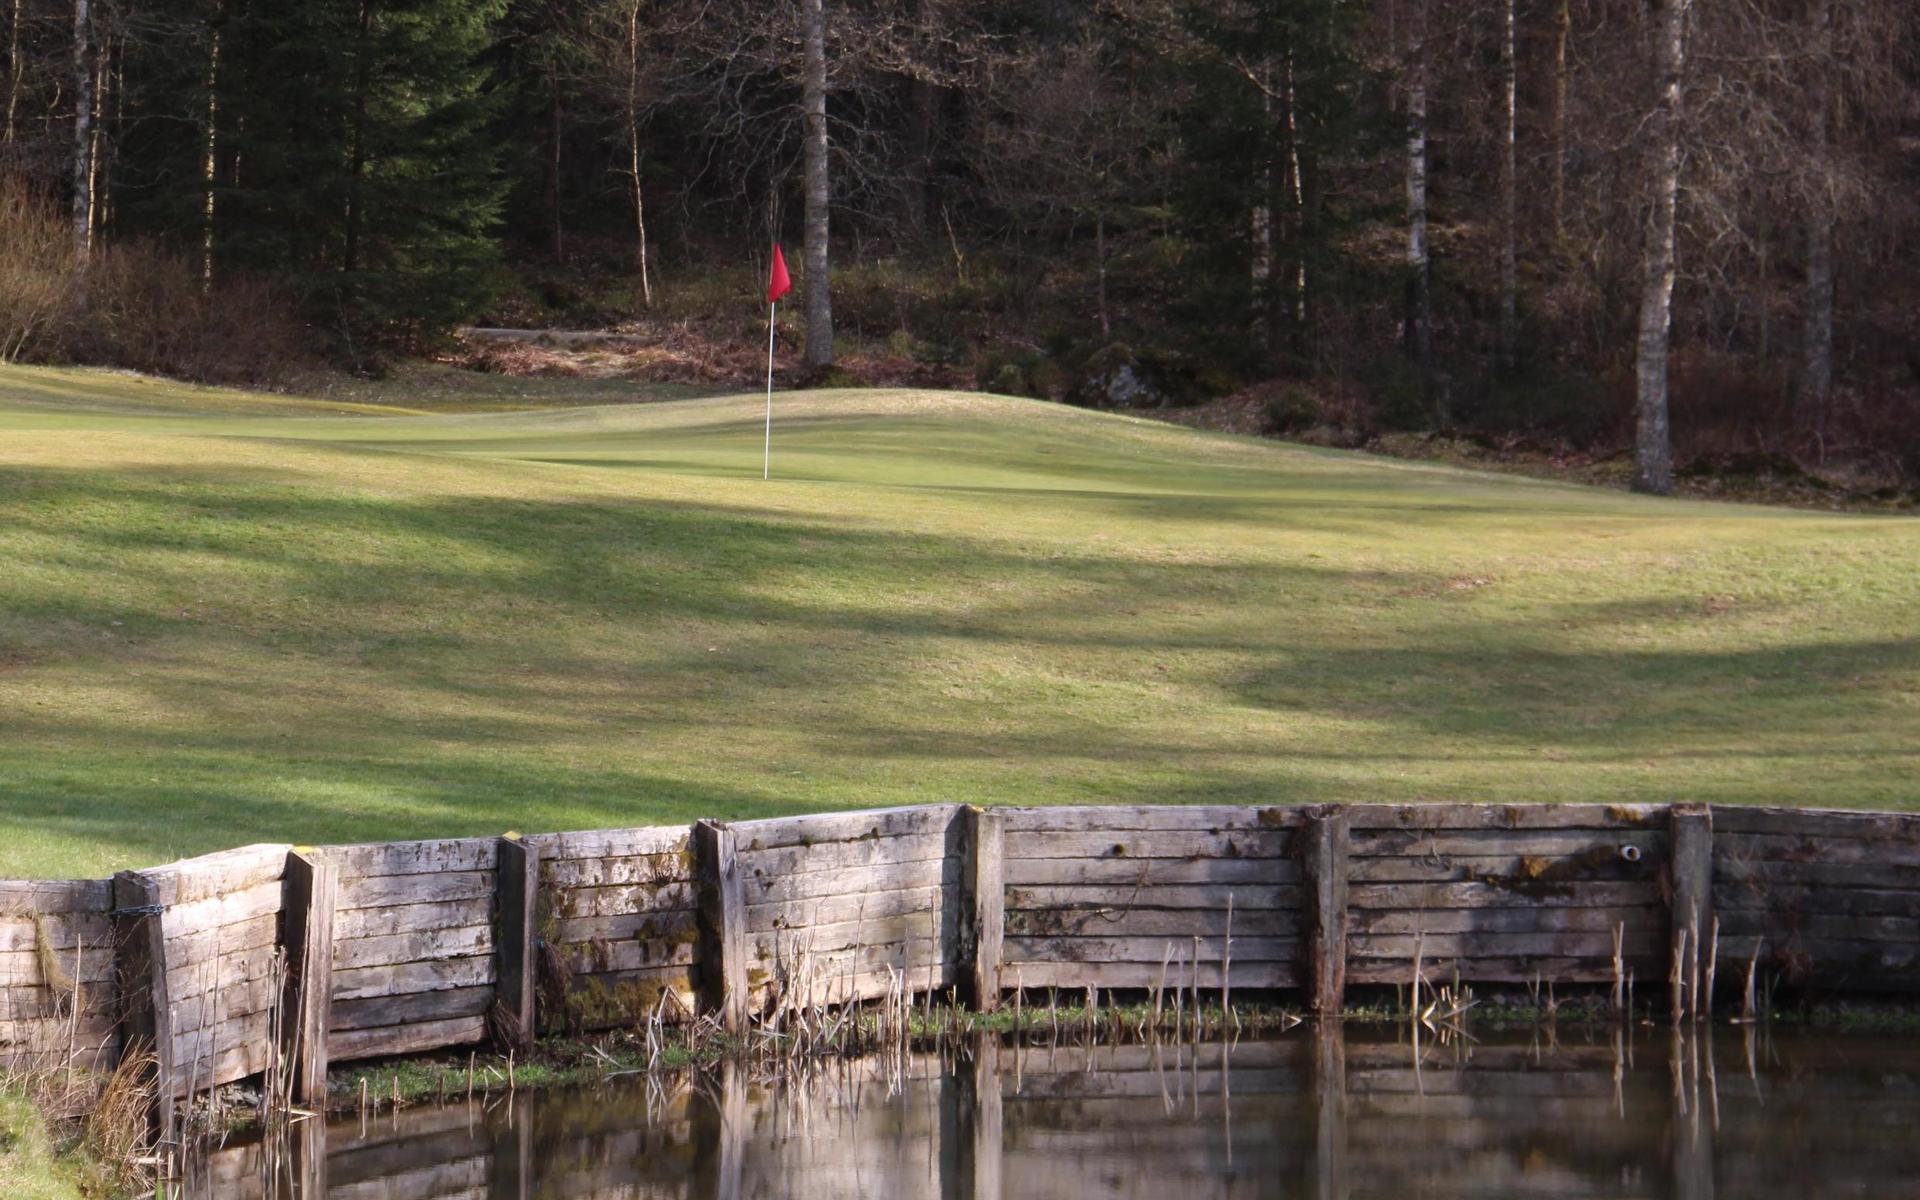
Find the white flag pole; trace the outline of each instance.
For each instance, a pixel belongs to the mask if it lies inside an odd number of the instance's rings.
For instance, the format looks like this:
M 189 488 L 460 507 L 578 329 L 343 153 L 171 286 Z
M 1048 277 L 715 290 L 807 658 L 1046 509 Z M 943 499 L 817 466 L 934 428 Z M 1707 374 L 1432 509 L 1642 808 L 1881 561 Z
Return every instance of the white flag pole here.
M 770 455 L 775 336 L 775 317 L 778 303 L 773 301 L 770 305 L 769 322 L 769 340 L 764 452 L 763 459 L 763 480 L 770 479 Z

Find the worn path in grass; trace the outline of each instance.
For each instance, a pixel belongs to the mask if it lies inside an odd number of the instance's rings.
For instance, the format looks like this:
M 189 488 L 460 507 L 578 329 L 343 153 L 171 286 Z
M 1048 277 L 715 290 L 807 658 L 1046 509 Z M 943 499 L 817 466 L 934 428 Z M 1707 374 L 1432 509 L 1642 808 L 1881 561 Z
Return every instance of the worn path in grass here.
M 1913 807 L 1920 791 L 1920 521 L 1678 502 L 1218 436 L 1021 400 L 958 394 L 850 392 L 781 395 L 774 481 L 760 481 L 759 397 L 534 412 L 423 416 L 193 389 L 100 373 L 4 369 L 0 382 L 0 875 L 101 873 L 254 840 L 317 842 L 620 825 L 914 802 L 1705 801 Z

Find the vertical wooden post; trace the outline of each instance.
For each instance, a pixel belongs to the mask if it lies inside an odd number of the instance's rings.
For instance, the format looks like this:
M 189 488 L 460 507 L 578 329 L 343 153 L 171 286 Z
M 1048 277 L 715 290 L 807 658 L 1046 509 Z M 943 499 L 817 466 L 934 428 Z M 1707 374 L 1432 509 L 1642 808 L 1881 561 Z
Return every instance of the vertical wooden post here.
M 702 999 L 708 1010 L 720 1012 L 725 1029 L 737 1032 L 745 1026 L 747 1005 L 746 948 L 747 937 L 743 882 L 737 863 L 734 832 L 721 823 L 703 819 L 694 825 L 693 838 L 700 935 L 699 970 Z
M 298 1181 L 297 1195 L 303 1197 L 325 1197 L 328 1193 L 326 1142 L 327 1121 L 321 1118 L 312 1118 L 293 1123 L 289 1136 L 293 1178 Z
M 996 1011 L 1001 993 L 1000 973 L 1004 930 L 1004 894 L 1002 860 L 1005 822 L 1001 813 L 970 806 L 961 810 L 963 853 L 963 894 L 960 968 L 967 985 L 968 999 L 976 1012 Z
M 162 924 L 163 907 L 158 883 L 148 876 L 132 871 L 119 873 L 113 880 L 113 920 L 116 954 L 115 972 L 122 1028 L 122 1054 L 151 1053 L 154 1061 L 153 1079 L 156 1102 L 153 1123 L 158 1142 L 164 1147 L 176 1141 L 174 1101 L 175 1081 L 173 1023 L 167 976 L 166 944 Z
M 532 1049 L 537 1035 L 537 941 L 536 912 L 539 883 L 539 856 L 537 848 L 527 844 L 515 833 L 499 838 L 496 883 L 496 967 L 495 1036 L 508 1049 L 522 1056 Z
M 292 1079 L 291 1102 L 319 1112 L 325 1108 L 328 1067 L 328 1038 L 332 994 L 333 930 L 339 874 L 338 864 L 297 849 L 288 854 L 283 878 L 280 943 L 286 957 L 281 1054 Z
M 1342 806 L 1322 806 L 1306 811 L 1301 859 L 1308 892 L 1307 935 L 1312 1005 L 1316 1015 L 1338 1020 L 1344 1007 L 1350 813 Z
M 1705 805 L 1674 805 L 1670 811 L 1670 861 L 1672 890 L 1670 944 L 1678 948 L 1684 939 L 1686 961 L 1673 964 L 1681 979 L 1687 981 L 1686 1004 L 1695 1013 L 1705 1012 L 1704 998 L 1694 995 L 1699 965 L 1706 959 L 1702 939 L 1712 937 L 1712 833 L 1711 810 Z
M 976 1041 L 974 1084 L 974 1111 L 971 1142 L 971 1200 L 1003 1200 L 1004 1117 L 998 1063 L 999 1035 L 983 1034 Z

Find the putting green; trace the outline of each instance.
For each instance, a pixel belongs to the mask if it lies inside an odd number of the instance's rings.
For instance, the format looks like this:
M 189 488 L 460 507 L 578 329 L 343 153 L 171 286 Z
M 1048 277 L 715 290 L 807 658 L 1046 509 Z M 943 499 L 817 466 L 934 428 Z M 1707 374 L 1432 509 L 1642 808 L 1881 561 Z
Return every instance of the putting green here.
M 760 480 L 761 397 L 522 412 L 436 415 L 182 387 L 113 373 L 1 368 L 0 381 L 0 876 L 94 874 L 257 840 L 316 842 L 637 824 L 911 802 L 1702 801 L 1912 807 L 1920 793 L 1920 521 L 1672 501 L 1244 440 L 998 396 L 888 391 L 780 394 L 772 482 Z

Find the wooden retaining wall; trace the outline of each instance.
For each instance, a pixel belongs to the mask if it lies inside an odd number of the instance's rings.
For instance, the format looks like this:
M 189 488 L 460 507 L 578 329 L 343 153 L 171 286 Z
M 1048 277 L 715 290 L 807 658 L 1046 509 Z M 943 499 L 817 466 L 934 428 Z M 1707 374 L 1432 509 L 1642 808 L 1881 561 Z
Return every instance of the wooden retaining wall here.
M 302 1097 L 315 1098 L 331 1062 L 493 1042 L 523 1050 L 538 1032 L 604 1028 L 715 1011 L 733 1028 L 787 1005 L 952 990 L 987 1009 L 1009 988 L 1146 989 L 1162 985 L 1300 990 L 1315 1011 L 1339 1012 L 1349 985 L 1405 984 L 1417 951 L 1429 980 L 1607 983 L 1619 968 L 1663 1000 L 1678 949 L 1687 999 L 1706 986 L 1701 958 L 1718 930 L 1718 986 L 1738 989 L 1748 959 L 1794 983 L 1831 989 L 1920 991 L 1920 816 L 1692 806 L 1468 806 L 972 808 L 939 805 L 688 826 L 312 848 L 260 845 L 97 881 L 0 883 L 0 1063 L 109 1057 L 132 1045 L 152 1045 L 171 1096 L 283 1067 Z
M 112 1060 L 118 1052 L 114 978 L 115 963 L 111 923 L 111 885 L 109 881 L 0 881 L 0 1069 L 29 1069 L 73 1056 L 85 1061 Z

